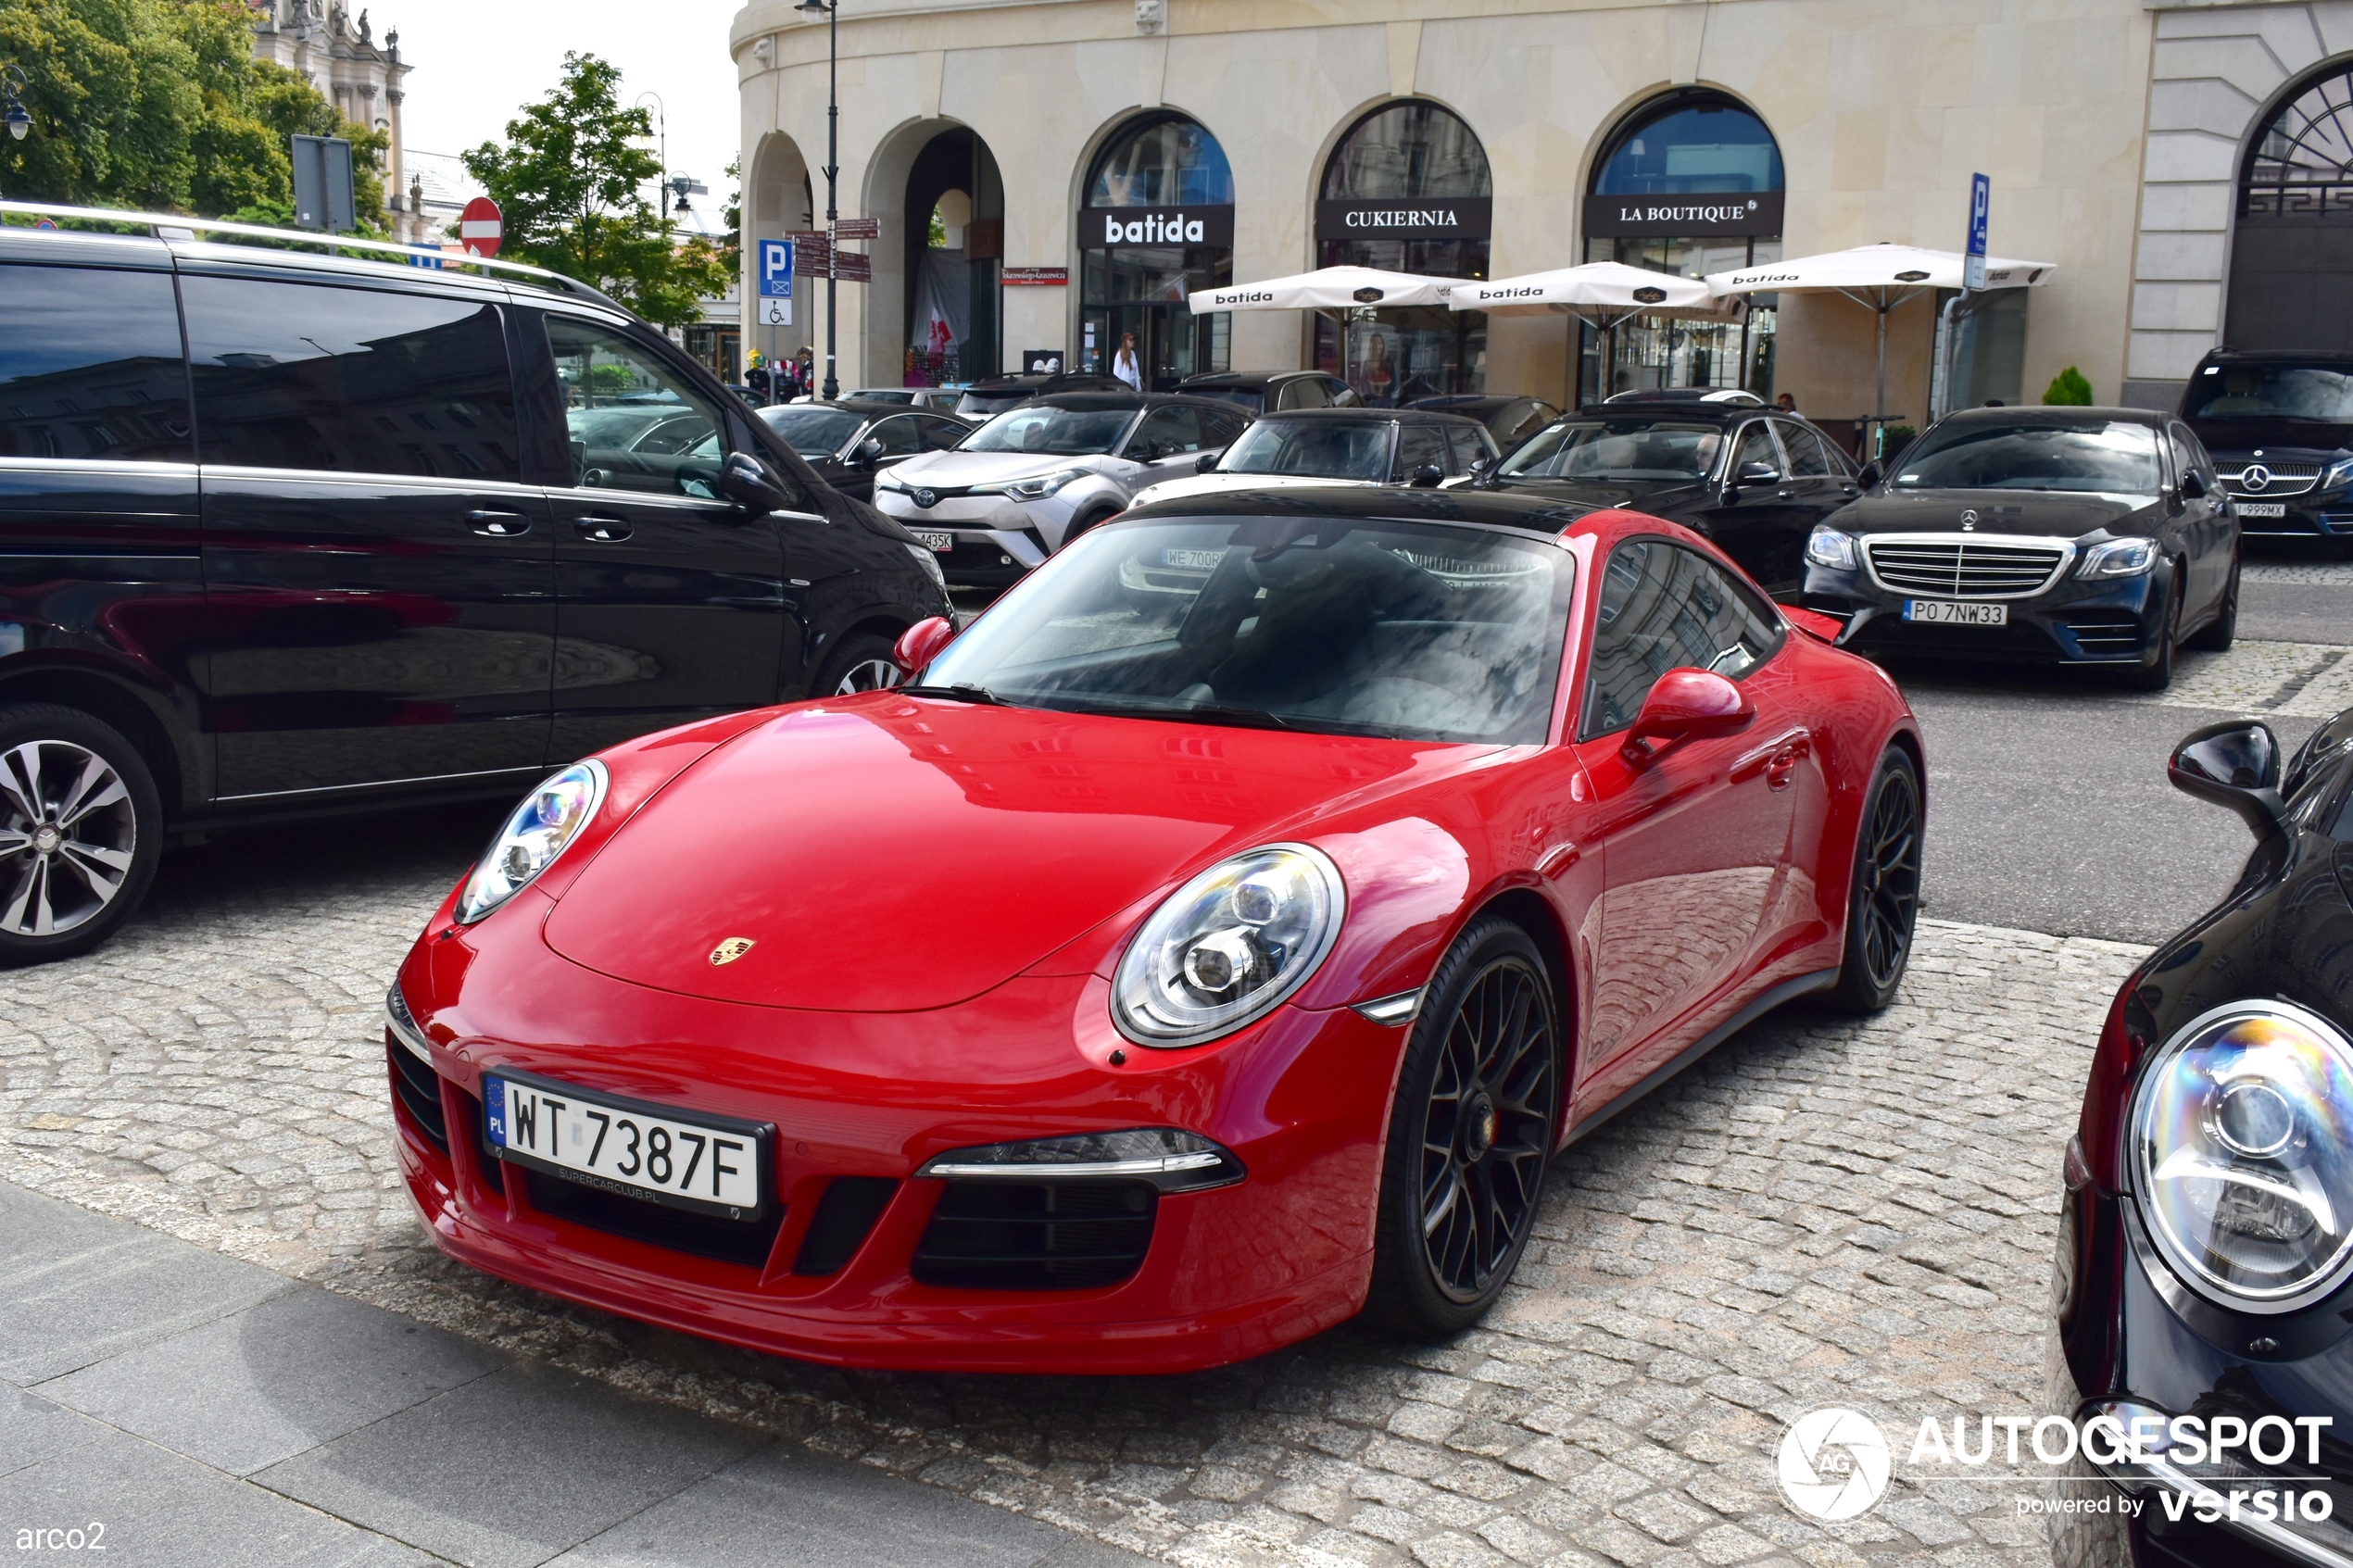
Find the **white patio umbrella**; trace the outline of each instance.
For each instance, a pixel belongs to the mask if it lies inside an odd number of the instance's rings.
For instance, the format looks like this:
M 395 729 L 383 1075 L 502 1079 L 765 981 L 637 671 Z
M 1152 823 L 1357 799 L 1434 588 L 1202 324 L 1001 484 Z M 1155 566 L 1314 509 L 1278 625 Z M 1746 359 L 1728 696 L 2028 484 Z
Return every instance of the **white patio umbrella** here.
M 1466 281 L 1340 265 L 1293 276 L 1195 292 L 1189 296 L 1191 309 L 1196 314 L 1239 310 L 1306 309 L 1344 311 L 1363 307 L 1390 307 L 1447 305 L 1450 291 L 1466 286 Z
M 1967 257 L 1963 254 L 1883 243 L 1706 275 L 1705 283 L 1720 295 L 1763 293 L 1838 293 L 1876 312 L 1878 367 L 1873 422 L 1882 424 L 1890 416 L 1885 408 L 1885 336 L 1888 313 L 1928 290 L 1963 288 Z M 2056 267 L 2054 263 L 1986 258 L 1984 286 L 1988 289 L 2040 285 Z
M 1458 284 L 1448 297 L 1451 309 L 1481 311 L 1491 315 L 1525 316 L 1557 313 L 1591 324 L 1605 337 L 1604 359 L 1614 361 L 1614 333 L 1625 321 L 1645 316 L 1725 319 L 1738 314 L 1742 303 L 1738 295 L 1719 295 L 1702 281 L 1609 260 L 1501 279 Z M 1573 383 L 1576 372 L 1573 341 L 1568 370 Z

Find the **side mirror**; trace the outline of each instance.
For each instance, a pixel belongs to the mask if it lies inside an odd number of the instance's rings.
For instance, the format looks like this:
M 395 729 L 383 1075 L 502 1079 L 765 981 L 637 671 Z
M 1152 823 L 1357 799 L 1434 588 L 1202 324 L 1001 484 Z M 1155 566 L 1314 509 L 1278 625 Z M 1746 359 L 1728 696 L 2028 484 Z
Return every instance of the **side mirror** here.
M 719 475 L 719 488 L 726 498 L 746 509 L 762 515 L 786 508 L 788 500 L 760 458 L 739 452 L 729 454 Z
M 2194 470 L 2183 473 L 2180 483 L 2180 494 L 2184 500 L 2196 500 L 2205 497 L 2208 494 L 2207 486 L 2201 475 Z
M 2240 815 L 2261 840 L 2284 830 L 2286 809 L 2279 789 L 2282 753 L 2275 734 L 2265 722 L 2227 721 L 2192 731 L 2175 748 L 2168 763 L 2168 779 L 2175 787 L 2197 798 L 2222 806 Z
M 900 635 L 894 646 L 893 661 L 903 676 L 911 678 L 931 663 L 957 634 L 952 621 L 946 617 L 931 617 L 916 623 Z
M 873 467 L 884 454 L 885 446 L 880 438 L 869 437 L 859 445 L 854 453 L 854 458 L 861 466 Z
M 1411 470 L 1406 482 L 1411 488 L 1435 488 L 1441 484 L 1446 476 L 1443 470 L 1437 465 L 1426 464 Z
M 1782 475 L 1769 463 L 1753 460 L 1741 464 L 1734 478 L 1738 484 L 1771 484 L 1780 483 Z
M 1649 736 L 1669 743 L 1684 739 L 1723 735 L 1738 732 L 1754 720 L 1755 708 L 1744 689 L 1719 673 L 1687 667 L 1670 670 L 1659 676 L 1650 690 L 1620 751 L 1637 766 L 1654 757 L 1656 749 L 1646 743 Z
M 1884 476 L 1880 465 L 1876 460 L 1866 464 L 1857 475 L 1857 483 L 1860 487 L 1867 490 L 1876 487 L 1881 481 Z
M 1194 465 L 1196 473 L 1206 473 L 1214 470 L 1221 454 L 1214 451 L 1202 453 Z

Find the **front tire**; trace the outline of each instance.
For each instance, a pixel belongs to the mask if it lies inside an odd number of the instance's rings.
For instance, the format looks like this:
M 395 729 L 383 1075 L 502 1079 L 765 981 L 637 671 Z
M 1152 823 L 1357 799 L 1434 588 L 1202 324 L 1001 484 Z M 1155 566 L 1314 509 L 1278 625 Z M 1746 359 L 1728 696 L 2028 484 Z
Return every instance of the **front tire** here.
M 19 965 L 67 958 L 87 951 L 105 940 L 138 908 L 152 883 L 163 844 L 162 810 L 152 774 L 140 752 L 115 729 L 73 709 L 46 704 L 0 706 L 0 964 Z
M 1910 757 L 1893 746 L 1881 758 L 1864 804 L 1850 887 L 1843 962 L 1830 999 L 1840 1010 L 1873 1015 L 1893 1003 L 1907 965 L 1918 917 L 1923 816 L 1919 778 Z
M 899 685 L 903 678 L 893 659 L 893 641 L 875 633 L 858 633 L 843 640 L 826 659 L 808 694 L 814 697 L 842 696 Z
M 2231 575 L 2224 600 L 2215 618 L 2188 640 L 2185 646 L 2205 652 L 2221 653 L 2229 651 L 2234 640 L 2241 589 L 2241 560 L 2234 555 Z
M 1545 964 L 1526 930 L 1493 915 L 1476 922 L 1451 947 L 1429 982 L 1401 1064 L 1385 1155 L 1367 1315 L 1388 1326 L 1423 1336 L 1455 1332 L 1479 1320 L 1509 1281 L 1530 1235 L 1556 1134 L 1560 1106 L 1561 1028 Z
M 2130 671 L 2125 677 L 2125 684 L 2133 689 L 2152 692 L 2162 691 L 2170 687 L 2172 680 L 2183 609 L 2183 585 L 2180 573 L 2175 572 L 2168 591 L 2168 601 L 2160 623 L 2158 645 L 2153 661 Z

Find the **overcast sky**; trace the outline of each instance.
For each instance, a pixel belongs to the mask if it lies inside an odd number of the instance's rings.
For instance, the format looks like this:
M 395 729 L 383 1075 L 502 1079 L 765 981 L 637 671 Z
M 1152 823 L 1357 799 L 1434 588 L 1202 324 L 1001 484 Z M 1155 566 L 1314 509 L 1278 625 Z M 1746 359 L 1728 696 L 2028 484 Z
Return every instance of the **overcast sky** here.
M 502 135 L 504 125 L 524 103 L 542 97 L 559 80 L 564 53 L 574 50 L 602 56 L 621 67 L 623 103 L 650 89 L 666 105 L 670 166 L 722 191 L 725 165 L 737 150 L 738 111 L 733 68 L 726 51 L 728 28 L 741 0 L 666 0 L 661 5 L 597 0 L 353 0 L 367 6 L 376 36 L 397 28 L 403 59 L 411 66 L 404 108 L 404 137 L 412 149 L 454 155 Z

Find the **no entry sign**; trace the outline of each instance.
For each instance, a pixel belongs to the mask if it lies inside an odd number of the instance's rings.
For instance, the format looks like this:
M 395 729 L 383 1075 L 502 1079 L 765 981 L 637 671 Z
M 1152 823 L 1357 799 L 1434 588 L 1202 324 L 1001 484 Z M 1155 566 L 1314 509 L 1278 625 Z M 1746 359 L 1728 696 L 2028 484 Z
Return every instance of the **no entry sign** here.
M 493 257 L 498 252 L 503 235 L 502 214 L 497 205 L 487 196 L 478 196 L 468 203 L 460 214 L 459 237 L 465 249 L 472 255 Z

